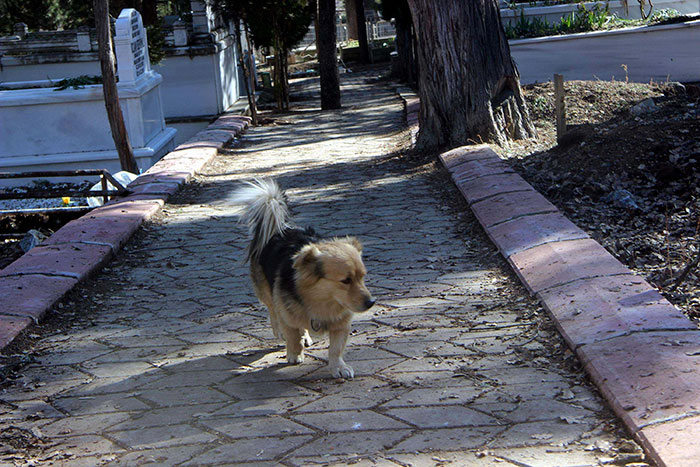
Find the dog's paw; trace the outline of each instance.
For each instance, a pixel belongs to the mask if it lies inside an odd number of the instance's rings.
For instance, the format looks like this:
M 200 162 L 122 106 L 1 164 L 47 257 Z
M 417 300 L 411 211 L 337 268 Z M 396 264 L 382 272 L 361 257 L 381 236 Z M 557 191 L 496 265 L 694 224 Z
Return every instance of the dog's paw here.
M 307 348 L 313 345 L 313 341 L 309 334 L 308 335 L 308 331 L 306 331 L 302 337 L 302 345 Z
M 304 362 L 304 354 L 292 355 L 294 354 L 287 354 L 287 360 L 289 364 L 300 364 Z
M 334 378 L 338 378 L 351 379 L 354 377 L 354 373 L 353 369 L 349 366 L 345 364 L 342 364 L 337 366 L 329 366 L 331 374 Z

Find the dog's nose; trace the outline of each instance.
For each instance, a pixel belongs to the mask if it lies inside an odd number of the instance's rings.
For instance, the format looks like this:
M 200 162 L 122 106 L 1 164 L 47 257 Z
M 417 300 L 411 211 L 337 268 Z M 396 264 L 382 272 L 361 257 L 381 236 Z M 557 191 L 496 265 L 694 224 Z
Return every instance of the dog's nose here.
M 376 302 L 376 299 L 372 298 L 367 298 L 369 299 L 366 299 L 364 304 L 365 308 L 365 310 L 367 310 L 373 306 Z

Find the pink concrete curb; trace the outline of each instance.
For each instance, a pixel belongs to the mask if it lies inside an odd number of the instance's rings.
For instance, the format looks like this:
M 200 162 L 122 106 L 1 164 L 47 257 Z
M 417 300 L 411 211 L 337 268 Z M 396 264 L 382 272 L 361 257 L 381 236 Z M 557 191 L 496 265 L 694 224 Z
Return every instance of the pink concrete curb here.
M 518 175 L 503 170 L 503 161 L 489 147 L 481 146 L 457 148 L 439 157 L 487 233 L 527 288 L 538 297 L 550 314 L 567 342 L 583 362 L 587 371 L 618 416 L 659 466 L 695 466 L 700 458 L 700 445 L 693 441 L 700 431 L 700 333 L 696 326 L 646 282 L 638 277 L 567 219 Z M 694 430 L 692 436 L 684 430 Z
M 412 144 L 416 144 L 419 128 L 420 99 L 410 88 L 399 88 L 397 91 L 403 100 L 404 106 L 405 116 L 409 130 Z
M 113 251 L 110 245 L 75 242 L 71 242 L 54 245 L 42 245 L 34 248 L 12 263 L 0 272 L 0 278 L 11 276 L 16 276 L 42 274 L 42 275 L 74 278 L 81 281 L 92 275 L 97 270 L 112 256 Z
M 169 197 L 174 193 L 216 155 L 218 150 L 247 128 L 250 122 L 249 116 L 223 115 L 206 128 L 168 154 L 128 186 L 133 193 L 124 198 L 116 199 L 65 225 L 43 243 L 0 271 L 0 350 L 8 345 L 29 326 L 40 319 L 77 284 L 99 271 L 124 245 L 144 222 L 160 211 Z
M 0 280 L 0 294 L 3 298 L 3 314 L 0 315 L 0 319 L 12 317 L 22 317 L 37 320 L 45 314 L 47 303 L 54 303 L 59 300 L 79 282 L 77 278 L 32 274 L 30 275 L 6 276 Z M 3 346 L 9 343 L 23 328 L 12 327 L 9 331 L 5 326 L 10 321 L 0 321 L 0 333 L 3 337 L 2 342 Z
M 654 446 L 656 451 L 663 453 L 663 459 L 664 465 L 671 466 L 686 466 L 697 465 L 698 454 L 697 449 L 691 449 L 690 447 L 697 443 L 697 437 L 700 430 L 700 416 L 694 416 L 675 421 L 670 421 L 665 423 L 644 428 L 637 433 L 644 446 Z M 658 463 L 661 465 L 661 459 L 654 456 Z
M 32 324 L 32 319 L 25 317 L 17 317 L 4 315 L 0 315 L 0 348 L 3 348 L 12 342 L 18 334 L 28 327 Z
M 483 225 L 487 226 L 491 226 L 513 220 L 519 217 L 529 216 L 537 214 L 558 213 L 558 209 L 536 191 L 531 191 L 500 194 L 488 199 L 472 204 L 472 209 Z M 460 180 L 463 182 L 469 182 L 471 180 Z
M 456 148 L 440 155 L 440 159 L 487 233 L 528 289 L 540 299 L 570 347 L 576 351 L 586 370 L 612 408 L 658 466 L 677 467 L 695 467 L 700 459 L 700 390 L 700 333 L 695 325 L 645 281 L 634 274 L 564 216 L 532 187 L 506 167 L 503 160 L 486 145 Z M 418 103 L 405 99 L 408 123 L 417 126 Z M 411 128 L 412 135 L 418 132 L 418 128 Z

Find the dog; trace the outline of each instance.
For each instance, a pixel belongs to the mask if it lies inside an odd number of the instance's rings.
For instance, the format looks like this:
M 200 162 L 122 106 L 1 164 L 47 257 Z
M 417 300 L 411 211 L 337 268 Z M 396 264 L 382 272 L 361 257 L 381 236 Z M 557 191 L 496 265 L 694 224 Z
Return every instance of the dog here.
M 268 308 L 274 336 L 285 340 L 287 361 L 291 364 L 303 363 L 304 348 L 312 344 L 309 331 L 315 334 L 329 334 L 328 367 L 333 378 L 354 378 L 354 371 L 342 358 L 351 328 L 352 315 L 369 310 L 376 302 L 365 285 L 366 270 L 362 258 L 362 245 L 356 237 L 322 239 L 310 227 L 303 229 L 292 225 L 285 193 L 273 179 L 256 179 L 247 183 L 234 194 L 234 202 L 244 207 L 239 219 L 248 226 L 250 238 L 245 260 L 250 263 L 250 275 L 257 298 Z

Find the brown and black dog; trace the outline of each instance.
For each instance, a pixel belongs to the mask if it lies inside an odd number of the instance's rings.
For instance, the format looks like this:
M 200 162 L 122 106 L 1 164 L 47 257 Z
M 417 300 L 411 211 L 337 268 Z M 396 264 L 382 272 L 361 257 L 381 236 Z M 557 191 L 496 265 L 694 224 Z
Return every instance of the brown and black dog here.
M 236 192 L 234 201 L 246 207 L 240 218 L 248 225 L 251 238 L 247 253 L 252 281 L 257 297 L 268 308 L 274 335 L 286 341 L 287 361 L 294 364 L 304 361 L 304 347 L 312 344 L 309 332 L 329 335 L 328 367 L 334 378 L 353 378 L 353 369 L 345 363 L 342 356 L 349 334 L 353 314 L 368 310 L 375 302 L 364 283 L 366 270 L 361 257 L 362 246 L 355 237 L 322 239 L 310 228 L 302 229 L 292 226 L 285 194 L 275 181 L 257 179 Z

